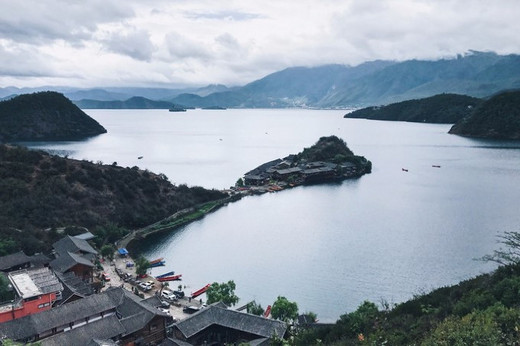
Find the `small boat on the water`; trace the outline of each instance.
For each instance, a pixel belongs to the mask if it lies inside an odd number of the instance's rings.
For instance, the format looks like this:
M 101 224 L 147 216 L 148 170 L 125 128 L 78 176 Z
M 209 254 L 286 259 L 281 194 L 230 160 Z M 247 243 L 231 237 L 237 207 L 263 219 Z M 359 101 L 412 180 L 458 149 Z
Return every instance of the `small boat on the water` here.
M 150 264 L 149 267 L 156 267 L 163 266 L 165 265 L 165 261 L 158 261 L 160 262 L 155 262 Z
M 174 275 L 174 271 L 172 271 L 156 276 L 156 279 L 159 279 L 160 278 Z
M 157 278 L 157 281 L 162 282 L 170 281 L 181 280 L 182 274 L 178 274 L 176 275 L 165 276 L 163 277 Z
M 211 285 L 212 284 L 207 284 L 207 285 L 198 290 L 194 292 L 192 292 L 191 298 L 195 298 L 201 295 L 207 291 Z
M 432 167 L 437 168 L 441 168 L 441 166 L 439 165 L 432 165 Z
M 404 172 L 408 172 L 408 169 L 402 168 L 403 173 Z
M 159 258 L 149 261 L 150 264 L 152 264 L 163 261 L 165 259 L 163 258 Z

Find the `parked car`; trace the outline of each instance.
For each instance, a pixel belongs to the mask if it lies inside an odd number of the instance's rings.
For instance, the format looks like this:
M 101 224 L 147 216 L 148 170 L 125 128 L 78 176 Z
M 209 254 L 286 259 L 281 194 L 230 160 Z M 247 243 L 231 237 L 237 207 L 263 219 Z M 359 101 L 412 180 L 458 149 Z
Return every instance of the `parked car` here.
M 142 289 L 142 290 L 146 292 L 151 290 L 152 288 L 148 283 L 144 282 L 140 282 L 138 285 L 138 287 Z
M 179 299 L 183 298 L 185 295 L 184 291 L 173 291 L 173 294 Z
M 183 309 L 184 312 L 190 314 L 200 311 L 202 308 L 203 307 L 191 306 L 185 306 Z
M 161 301 L 161 307 L 166 308 L 170 308 L 170 303 L 168 301 L 162 300 Z
M 177 298 L 176 295 L 172 292 L 167 290 L 163 290 L 161 294 L 162 297 L 170 301 L 174 301 L 178 299 Z

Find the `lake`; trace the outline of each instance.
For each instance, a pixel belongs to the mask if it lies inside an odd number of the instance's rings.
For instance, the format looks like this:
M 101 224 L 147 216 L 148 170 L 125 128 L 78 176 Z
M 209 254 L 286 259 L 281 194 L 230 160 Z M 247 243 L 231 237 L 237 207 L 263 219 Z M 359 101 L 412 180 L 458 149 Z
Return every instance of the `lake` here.
M 165 257 L 166 267 L 154 268 L 153 274 L 174 270 L 182 275 L 187 293 L 213 282 L 235 281 L 240 305 L 254 299 L 264 307 L 273 303 L 278 294 L 298 303 L 300 312 L 314 311 L 322 322 L 336 321 L 341 314 L 355 310 L 363 301 L 398 303 L 434 288 L 455 283 L 493 269 L 495 265 L 474 260 L 499 248 L 496 236 L 502 232 L 520 230 L 520 142 L 477 140 L 446 134 L 451 125 L 442 125 L 343 119 L 343 110 L 241 109 L 237 110 L 189 110 L 184 113 L 173 113 L 163 110 L 86 110 L 108 130 L 107 134 L 79 142 L 32 143 L 31 146 L 69 157 L 130 167 L 135 166 L 168 176 L 171 182 L 219 189 L 231 186 L 246 172 L 265 162 L 299 152 L 315 143 L 321 136 L 336 135 L 344 139 L 355 154 L 364 156 L 373 162 L 373 173 L 343 183 L 299 187 L 281 192 L 248 197 L 224 207 L 196 222 L 171 232 L 150 237 L 139 246 L 147 258 Z

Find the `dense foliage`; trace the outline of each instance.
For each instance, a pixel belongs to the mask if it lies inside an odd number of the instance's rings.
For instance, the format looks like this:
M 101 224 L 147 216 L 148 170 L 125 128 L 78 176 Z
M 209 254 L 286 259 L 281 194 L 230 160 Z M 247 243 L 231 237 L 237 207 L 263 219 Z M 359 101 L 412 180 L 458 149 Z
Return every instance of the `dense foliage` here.
M 172 103 L 165 101 L 159 101 L 151 100 L 147 98 L 143 97 L 139 97 L 135 96 L 123 101 L 117 100 L 105 101 L 99 100 L 83 99 L 78 101 L 74 101 L 74 105 L 75 104 L 83 109 L 168 109 L 174 106 Z
M 290 322 L 296 320 L 298 316 L 298 307 L 296 302 L 289 301 L 286 297 L 282 296 L 278 296 L 272 307 L 271 312 L 272 318 L 280 320 L 286 322 Z
M 410 345 L 520 345 L 520 265 L 511 265 L 498 268 L 494 273 L 481 275 L 453 286 L 436 289 L 428 294 L 418 296 L 406 302 L 397 305 L 392 309 L 386 308 L 381 310 L 373 303 L 365 302 L 355 311 L 341 316 L 333 326 L 308 330 L 297 335 L 295 345 L 317 344 L 317 339 L 328 345 L 360 345 L 360 340 L 367 344 Z
M 232 279 L 227 282 L 221 283 L 214 282 L 209 288 L 206 292 L 207 300 L 207 304 L 211 304 L 217 302 L 222 302 L 228 306 L 233 306 L 239 301 L 239 297 L 235 294 L 236 284 Z
M 520 91 L 507 91 L 494 96 L 477 107 L 471 115 L 461 120 L 452 127 L 449 132 L 455 134 L 472 137 L 499 139 L 512 139 L 516 140 L 520 139 Z
M 60 93 L 54 92 L 39 92 L 39 93 L 20 95 L 9 100 L 0 102 L 0 142 L 55 140 L 77 140 L 107 132 L 99 123 L 90 117 Z
M 344 115 L 345 118 L 363 118 L 375 120 L 387 120 L 432 123 L 455 123 L 464 117 L 470 115 L 474 107 L 480 104 L 483 100 L 463 95 L 451 94 L 441 94 L 422 99 L 405 101 L 384 106 L 363 108 Z
M 365 172 L 369 173 L 371 170 L 371 162 L 360 156 L 356 156 L 348 147 L 346 142 L 336 136 L 332 135 L 333 136 L 321 137 L 313 146 L 304 149 L 301 153 L 297 154 L 294 161 L 298 163 L 302 161 L 310 162 L 315 161 L 321 161 L 332 162 L 338 164 L 349 162 L 356 164 L 358 166 L 363 167 Z
M 225 193 L 200 187 L 189 187 L 185 185 L 173 186 L 164 175 L 141 170 L 137 167 L 129 168 L 120 167 L 115 164 L 109 165 L 69 159 L 50 155 L 40 151 L 33 151 L 25 148 L 0 145 L 0 254 L 6 254 L 22 249 L 29 254 L 44 250 L 60 236 L 55 230 L 60 227 L 77 226 L 87 227 L 95 232 L 100 247 L 106 243 L 112 243 L 123 235 L 126 229 L 138 228 L 160 220 L 178 211 L 201 203 L 226 197 Z

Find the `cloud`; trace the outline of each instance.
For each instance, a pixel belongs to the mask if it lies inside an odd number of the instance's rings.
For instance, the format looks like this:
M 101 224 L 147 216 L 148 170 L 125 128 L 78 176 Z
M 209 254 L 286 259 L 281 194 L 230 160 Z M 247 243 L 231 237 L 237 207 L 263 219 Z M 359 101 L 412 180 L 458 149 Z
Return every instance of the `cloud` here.
M 0 15 L 0 57 L 3 63 L 0 73 L 0 86 L 7 84 L 6 76 L 21 76 L 15 83 L 24 86 L 34 74 L 33 83 L 39 83 L 48 75 L 47 83 L 56 83 L 56 76 L 75 76 L 69 80 L 63 79 L 67 84 L 96 86 L 126 84 L 195 84 L 222 83 L 230 85 L 242 85 L 281 69 L 293 66 L 313 66 L 331 63 L 354 65 L 369 60 L 433 59 L 454 56 L 469 50 L 494 51 L 501 54 L 520 53 L 520 21 L 516 18 L 520 10 L 520 0 L 487 1 L 457 0 L 301 0 L 297 2 L 269 0 L 259 2 L 198 0 L 86 0 L 79 2 L 60 0 L 35 0 L 13 1 L 3 0 Z
M 165 40 L 165 44 L 170 54 L 173 59 L 190 59 L 201 60 L 205 61 L 210 59 L 212 55 L 210 50 L 206 47 L 208 47 L 203 41 L 199 41 L 191 39 L 187 36 L 179 34 L 175 32 L 171 32 L 166 35 Z
M 240 21 L 247 21 L 263 17 L 260 14 L 243 12 L 232 10 L 218 10 L 209 12 L 205 11 L 189 11 L 185 12 L 185 16 L 191 19 L 209 19 L 213 20 Z
M 25 0 L 23 1 L 3 1 L 0 13 L 0 37 L 22 43 L 28 43 L 36 45 L 44 45 L 55 40 L 63 40 L 73 45 L 79 44 L 84 40 L 90 39 L 100 23 L 122 20 L 134 16 L 133 10 L 119 1 L 88 0 L 77 2 L 54 0 L 41 1 L 35 0 Z
M 107 38 L 100 40 L 106 50 L 130 57 L 133 59 L 144 61 L 150 61 L 153 53 L 156 49 L 150 39 L 150 34 L 144 30 L 133 28 L 126 32 L 119 31 L 109 34 Z

